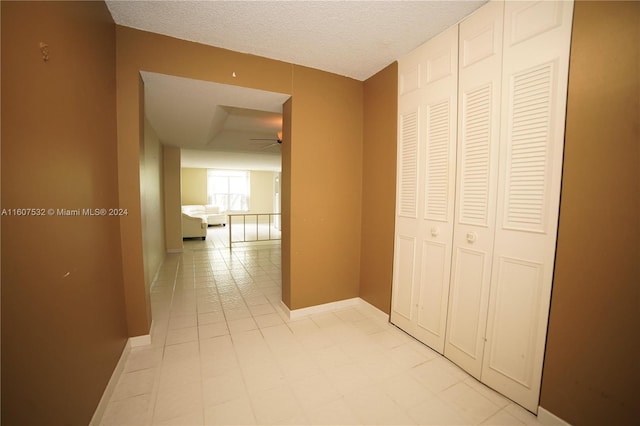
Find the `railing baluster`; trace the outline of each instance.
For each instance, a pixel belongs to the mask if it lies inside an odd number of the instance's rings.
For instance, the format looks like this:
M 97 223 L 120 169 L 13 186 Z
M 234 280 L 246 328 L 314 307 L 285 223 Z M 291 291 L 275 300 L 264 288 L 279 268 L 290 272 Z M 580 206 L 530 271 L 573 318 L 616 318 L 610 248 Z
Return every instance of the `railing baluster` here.
M 273 221 L 272 217 L 281 215 L 281 213 L 259 213 L 257 214 L 231 214 L 227 215 L 229 224 L 229 247 L 231 250 L 233 242 L 251 242 L 260 241 L 281 240 L 281 236 L 278 238 L 273 238 L 271 228 Z M 243 220 L 243 236 L 242 240 L 234 241 L 232 231 L 233 218 L 242 216 Z M 250 241 L 247 239 L 246 228 L 246 220 L 247 216 L 256 216 L 256 236 L 255 240 Z M 268 216 L 268 222 L 267 224 L 268 228 L 268 238 L 265 240 L 261 240 L 259 234 L 259 216 Z

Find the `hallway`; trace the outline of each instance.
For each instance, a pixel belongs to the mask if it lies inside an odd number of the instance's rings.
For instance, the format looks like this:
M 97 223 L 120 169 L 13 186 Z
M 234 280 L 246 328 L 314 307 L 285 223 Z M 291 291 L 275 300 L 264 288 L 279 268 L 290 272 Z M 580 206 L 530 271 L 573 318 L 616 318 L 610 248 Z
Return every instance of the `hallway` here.
M 226 228 L 211 227 L 206 241 L 184 241 L 184 253 L 167 255 L 153 285 L 151 297 L 153 317 L 152 345 L 132 349 L 102 419 L 101 425 L 318 424 L 329 425 L 350 424 L 444 424 L 459 425 L 482 424 L 503 425 L 538 424 L 535 416 L 484 386 L 442 357 L 387 322 L 387 316 L 366 303 L 289 321 L 280 307 L 280 242 L 239 244 L 229 251 Z

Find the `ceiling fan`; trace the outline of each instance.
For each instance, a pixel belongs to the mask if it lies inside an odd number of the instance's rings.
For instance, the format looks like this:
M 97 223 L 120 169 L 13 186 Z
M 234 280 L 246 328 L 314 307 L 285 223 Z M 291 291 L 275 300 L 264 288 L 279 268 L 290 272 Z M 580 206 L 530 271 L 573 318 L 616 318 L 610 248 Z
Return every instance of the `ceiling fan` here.
M 276 145 L 278 145 L 282 143 L 282 131 L 278 131 L 277 133 L 277 137 L 275 138 L 252 138 L 249 140 L 256 141 L 272 141 L 274 142 L 260 149 L 264 150 Z

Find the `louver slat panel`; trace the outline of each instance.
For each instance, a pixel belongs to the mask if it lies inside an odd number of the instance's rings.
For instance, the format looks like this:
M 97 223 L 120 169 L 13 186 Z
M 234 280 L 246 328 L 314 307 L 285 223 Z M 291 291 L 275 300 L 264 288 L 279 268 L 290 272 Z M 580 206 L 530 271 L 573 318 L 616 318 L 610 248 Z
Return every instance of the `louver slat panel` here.
M 428 106 L 427 133 L 427 164 L 425 194 L 425 219 L 444 221 L 448 221 L 449 189 L 449 182 L 450 174 L 449 165 L 450 139 L 450 105 L 449 100 Z
M 401 158 L 399 162 L 400 168 L 398 215 L 409 218 L 417 218 L 417 198 L 418 164 L 418 116 L 417 112 L 412 112 L 401 116 L 401 150 L 400 152 Z
M 552 99 L 553 63 L 548 63 L 513 76 L 512 92 L 511 132 L 508 163 L 505 228 L 543 232 L 545 221 L 545 204 L 548 147 L 549 143 L 551 106 Z
M 463 100 L 463 123 L 462 150 L 460 194 L 460 223 L 488 226 L 489 186 L 490 159 L 491 127 L 491 86 L 487 85 L 466 93 Z

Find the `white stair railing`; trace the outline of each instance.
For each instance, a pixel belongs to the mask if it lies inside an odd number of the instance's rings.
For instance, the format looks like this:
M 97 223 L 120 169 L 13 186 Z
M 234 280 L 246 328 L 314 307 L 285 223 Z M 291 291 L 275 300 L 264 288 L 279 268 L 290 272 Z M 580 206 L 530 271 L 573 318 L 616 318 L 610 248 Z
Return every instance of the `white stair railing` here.
M 229 236 L 229 247 L 231 248 L 233 243 L 240 243 L 275 240 L 281 240 L 281 232 L 275 223 L 275 217 L 280 218 L 281 213 L 252 213 L 250 214 L 228 214 Z M 234 230 L 242 229 L 242 239 L 238 238 L 238 231 L 234 236 Z M 260 218 L 267 218 L 267 221 L 261 221 Z M 250 220 L 255 217 L 255 223 Z M 255 229 L 255 239 L 253 233 Z M 263 229 L 266 227 L 266 231 Z

